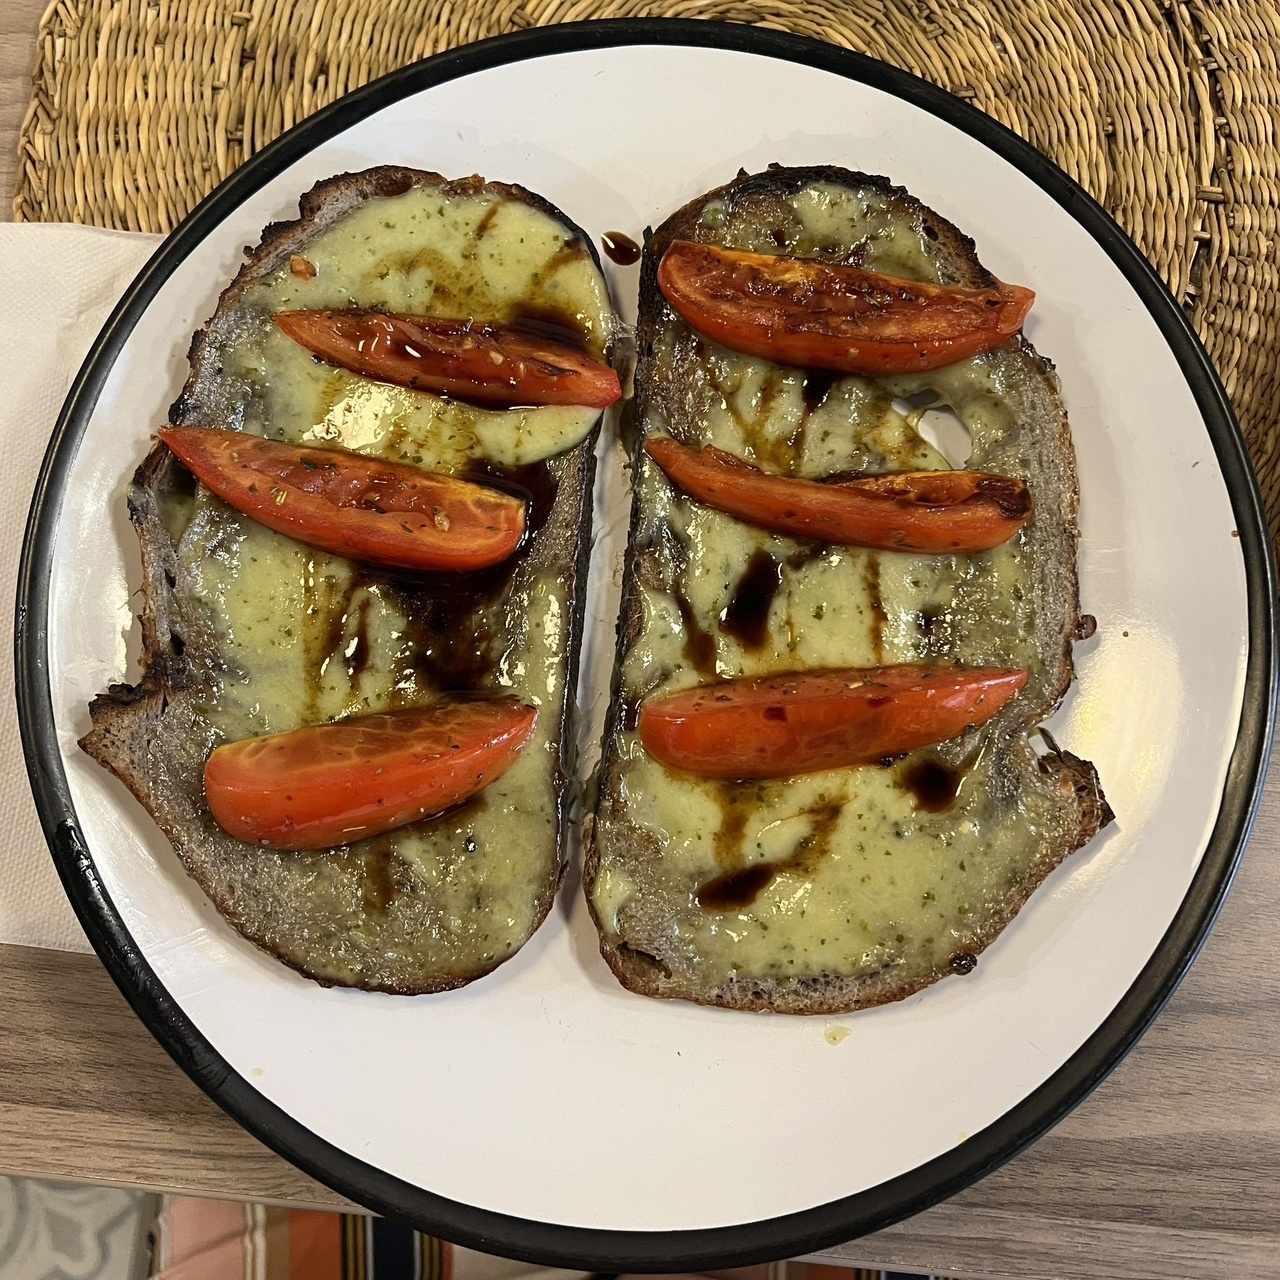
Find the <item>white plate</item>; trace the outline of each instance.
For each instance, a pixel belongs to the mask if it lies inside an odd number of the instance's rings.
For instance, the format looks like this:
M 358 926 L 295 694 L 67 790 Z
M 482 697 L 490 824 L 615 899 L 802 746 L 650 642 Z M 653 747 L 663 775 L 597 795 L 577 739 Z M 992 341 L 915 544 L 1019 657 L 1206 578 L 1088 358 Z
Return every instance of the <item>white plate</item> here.
M 910 77 L 829 47 L 747 28 L 649 21 L 552 28 L 449 53 L 362 91 L 301 126 L 238 173 L 160 250 L 104 333 L 65 410 L 34 508 L 23 581 L 22 707 L 35 785 L 61 871 L 91 936 L 138 1011 L 201 1084 L 270 1144 L 356 1198 L 485 1247 L 611 1270 L 776 1257 L 874 1227 L 951 1191 L 1035 1135 L 1089 1088 L 1134 1039 L 1188 963 L 1222 896 L 1246 834 L 1266 745 L 1272 674 L 1267 549 L 1238 435 L 1214 378 L 1178 312 L 1113 224 L 1061 174 L 990 120 Z M 620 989 L 602 963 L 574 874 L 554 914 L 519 955 L 492 975 L 455 993 L 410 1000 L 319 988 L 256 951 L 219 920 L 141 808 L 75 746 L 91 696 L 123 675 L 137 552 L 124 513 L 124 485 L 185 376 L 185 345 L 265 223 L 292 215 L 300 192 L 333 173 L 388 162 L 516 181 L 546 196 L 595 237 L 615 228 L 636 235 L 703 190 L 770 162 L 831 163 L 890 176 L 974 236 L 986 266 L 1039 292 L 1027 332 L 1062 374 L 1081 470 L 1081 603 L 1100 620 L 1097 639 L 1077 648 L 1078 682 L 1050 727 L 1061 745 L 1095 762 L 1119 822 L 1054 873 L 972 974 L 893 1006 L 832 1020 L 743 1015 L 639 998 Z M 583 694 L 597 714 L 612 655 L 615 568 L 625 534 L 618 452 L 605 450 Z M 622 314 L 635 319 L 635 269 L 610 272 Z M 850 1029 L 842 1044 L 827 1040 L 832 1021 Z

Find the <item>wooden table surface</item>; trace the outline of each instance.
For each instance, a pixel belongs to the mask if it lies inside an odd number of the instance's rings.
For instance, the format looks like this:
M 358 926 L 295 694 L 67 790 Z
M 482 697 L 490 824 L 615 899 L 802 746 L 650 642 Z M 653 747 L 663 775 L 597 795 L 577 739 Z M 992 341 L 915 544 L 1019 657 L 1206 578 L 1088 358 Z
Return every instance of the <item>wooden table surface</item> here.
M 1196 965 L 1140 1044 L 1094 1094 L 1037 1144 L 975 1187 L 904 1223 L 826 1254 L 827 1258 L 970 1276 L 1029 1277 L 1041 1280 L 1158 1280 L 1180 1274 L 1204 1280 L 1280 1277 L 1280 873 L 1280 768 L 1273 767 L 1252 844 L 1218 924 Z M 0 945 L 3 1030 L 0 1034 L 0 1170 L 324 1207 L 344 1204 L 341 1198 L 299 1173 L 239 1129 L 184 1076 L 137 1021 L 94 957 Z M 36 25 L 45 0 L 0 0 L 0 208 L 6 215 L 12 198 L 15 140 L 28 95 Z

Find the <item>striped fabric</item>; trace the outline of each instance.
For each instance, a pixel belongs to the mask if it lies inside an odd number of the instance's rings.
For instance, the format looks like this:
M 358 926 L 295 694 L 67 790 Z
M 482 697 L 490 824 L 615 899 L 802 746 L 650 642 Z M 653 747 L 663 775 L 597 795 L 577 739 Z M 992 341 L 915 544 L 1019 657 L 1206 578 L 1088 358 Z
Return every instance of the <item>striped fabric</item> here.
M 152 1277 L 162 1280 L 453 1280 L 453 1249 L 444 1242 L 381 1219 L 322 1212 L 288 1210 L 255 1203 L 240 1203 L 167 1197 L 153 1232 Z M 470 1273 L 479 1280 L 481 1272 Z
M 462 1248 L 385 1219 L 323 1212 L 290 1210 L 257 1204 L 166 1197 L 153 1233 L 152 1280 L 597 1280 L 584 1273 L 535 1267 Z M 866 1269 L 788 1262 L 712 1273 L 716 1280 L 925 1280 L 920 1276 Z M 664 1280 L 685 1280 L 673 1275 Z

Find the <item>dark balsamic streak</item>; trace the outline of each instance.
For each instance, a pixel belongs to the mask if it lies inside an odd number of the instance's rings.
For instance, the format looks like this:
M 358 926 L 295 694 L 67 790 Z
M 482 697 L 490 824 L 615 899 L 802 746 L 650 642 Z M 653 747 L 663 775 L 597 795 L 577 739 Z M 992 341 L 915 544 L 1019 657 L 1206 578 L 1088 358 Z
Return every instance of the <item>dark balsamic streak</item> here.
M 474 241 L 479 241 L 487 234 L 500 208 L 505 201 L 495 200 L 487 208 L 474 229 L 473 236 Z
M 330 575 L 316 575 L 314 559 L 309 562 L 303 578 L 303 615 L 297 624 L 301 628 L 303 672 L 308 708 L 308 720 L 316 720 L 327 663 L 342 647 L 346 617 L 354 585 L 349 585 L 345 592 L 336 597 L 333 588 L 334 578 Z
M 843 807 L 837 803 L 823 805 L 809 811 L 813 826 L 790 856 L 778 862 L 757 863 L 725 873 L 702 885 L 696 892 L 696 899 L 703 910 L 714 911 L 740 909 L 751 905 L 776 876 L 783 873 L 811 876 L 829 851 L 831 834 Z
M 696 897 L 700 906 L 706 911 L 719 911 L 743 908 L 752 904 L 758 896 L 774 878 L 774 867 L 765 863 L 759 863 L 719 876 L 697 889 Z
M 358 858 L 362 907 L 372 913 L 385 913 L 406 887 L 397 871 L 400 860 L 396 852 L 396 832 L 389 832 L 367 842 L 352 853 Z M 478 818 L 487 806 L 487 797 L 482 793 L 460 804 L 436 814 L 429 815 L 405 830 L 425 833 L 430 830 L 451 829 L 453 834 L 463 838 L 463 847 L 468 856 L 476 853 L 478 845 L 472 831 Z
M 339 597 L 307 578 L 305 602 L 313 612 L 306 625 L 306 674 L 312 710 L 316 709 L 326 661 L 342 659 L 353 682 L 366 667 L 372 655 L 368 627 L 369 594 L 359 603 L 355 626 L 354 646 L 347 655 L 347 621 L 357 592 L 380 593 L 404 616 L 410 653 L 400 679 L 411 673 L 437 692 L 470 693 L 485 688 L 495 667 L 493 617 L 533 537 L 544 527 L 551 513 L 559 483 L 546 461 L 508 470 L 475 461 L 463 474 L 465 478 L 518 495 L 526 501 L 526 533 L 520 549 L 506 560 L 487 569 L 461 574 L 407 572 L 361 564 L 355 565 L 349 584 Z
M 965 771 L 945 764 L 935 758 L 925 757 L 908 766 L 898 780 L 898 785 L 911 795 L 916 808 L 928 812 L 944 812 L 951 807 L 957 796 Z
M 716 672 L 716 640 L 714 635 L 702 626 L 691 603 L 681 588 L 677 588 L 674 594 L 684 630 L 683 657 L 701 674 L 714 676 Z
M 771 606 L 782 583 L 782 566 L 771 554 L 758 549 L 750 559 L 736 586 L 728 604 L 721 616 L 721 629 L 736 639 L 746 649 L 759 649 L 766 639 Z
M 741 860 L 741 846 L 747 819 L 754 806 L 754 794 L 731 783 L 721 783 L 717 788 L 721 811 L 721 821 L 714 838 L 714 845 L 717 862 L 724 867 L 735 867 Z
M 606 231 L 600 239 L 606 254 L 616 265 L 629 266 L 637 262 L 641 255 L 641 247 L 634 239 L 622 232 L 616 231 Z
M 774 371 L 768 376 L 761 389 L 755 415 L 753 426 L 761 426 L 766 423 L 769 415 L 772 411 L 778 394 L 782 385 L 779 375 Z
M 871 639 L 874 658 L 878 662 L 883 660 L 883 632 L 887 617 L 881 590 L 881 577 L 879 556 L 868 551 L 864 564 L 864 582 L 867 593 L 868 603 L 872 613 L 871 626 Z
M 832 372 L 821 370 L 807 370 L 802 389 L 802 395 L 808 412 L 812 412 L 822 405 L 838 376 Z
M 588 249 L 577 237 L 565 239 L 562 244 L 535 273 L 529 283 L 529 291 L 536 291 L 564 266 L 588 255 Z

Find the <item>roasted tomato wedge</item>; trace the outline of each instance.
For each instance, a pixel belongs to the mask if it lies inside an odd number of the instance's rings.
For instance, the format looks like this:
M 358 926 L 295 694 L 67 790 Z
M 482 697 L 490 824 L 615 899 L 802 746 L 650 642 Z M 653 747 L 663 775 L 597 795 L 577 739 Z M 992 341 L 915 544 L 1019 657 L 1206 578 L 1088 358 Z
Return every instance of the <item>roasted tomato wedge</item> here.
M 1031 507 L 1029 491 L 1022 480 L 973 471 L 929 471 L 892 473 L 833 483 L 770 475 L 719 449 L 689 447 L 667 437 L 647 440 L 645 448 L 677 486 L 696 500 L 754 525 L 794 537 L 853 546 L 928 553 L 975 552 L 989 549 L 1010 539 L 1027 520 Z
M 356 560 L 418 571 L 471 571 L 492 565 L 509 557 L 519 545 L 525 529 L 525 503 L 519 498 L 489 487 L 342 450 L 305 447 L 269 441 L 247 433 L 203 428 L 169 428 L 159 431 L 159 436 L 204 485 L 227 503 L 270 528 L 312 546 Z
M 370 715 L 227 744 L 214 750 L 205 765 L 205 792 L 211 812 L 222 829 L 238 840 L 289 850 L 325 849 L 374 836 L 461 803 L 507 771 L 531 737 L 537 716 L 535 708 L 505 699 L 442 700 L 419 708 Z
M 773 778 L 870 763 L 948 739 L 988 720 L 1025 685 L 1026 670 L 938 664 L 817 670 L 724 681 L 650 699 L 642 705 L 637 728 L 645 749 L 665 765 L 699 775 L 725 779 Z
M 733 350 L 784 363 L 851 374 L 887 374 L 935 369 L 996 347 L 1019 331 L 1035 295 L 1025 287 L 1001 284 L 992 290 L 927 284 L 813 259 L 759 254 L 676 240 L 664 253 L 657 277 L 665 299 L 694 329 Z
M 462 320 L 385 314 L 367 310 L 280 311 L 274 319 L 282 331 L 323 360 L 372 379 L 497 407 L 550 404 L 605 408 L 620 398 L 621 390 L 616 371 L 578 348 L 531 331 Z

